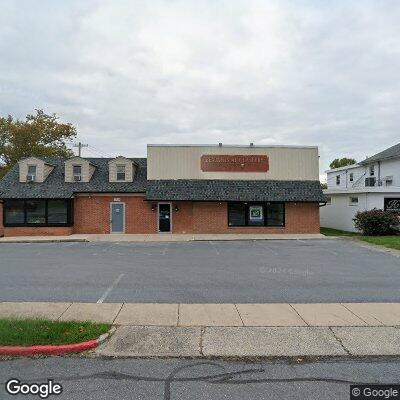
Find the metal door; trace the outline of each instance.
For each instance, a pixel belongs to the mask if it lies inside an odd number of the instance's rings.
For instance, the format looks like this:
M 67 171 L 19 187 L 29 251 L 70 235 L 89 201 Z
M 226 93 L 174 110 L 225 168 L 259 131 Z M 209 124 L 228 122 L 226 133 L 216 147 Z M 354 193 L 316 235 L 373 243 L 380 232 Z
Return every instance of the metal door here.
M 111 233 L 124 233 L 124 224 L 125 220 L 124 213 L 125 215 L 124 203 L 111 203 Z
M 158 205 L 159 209 L 159 232 L 171 232 L 171 204 L 167 203 L 161 203 Z

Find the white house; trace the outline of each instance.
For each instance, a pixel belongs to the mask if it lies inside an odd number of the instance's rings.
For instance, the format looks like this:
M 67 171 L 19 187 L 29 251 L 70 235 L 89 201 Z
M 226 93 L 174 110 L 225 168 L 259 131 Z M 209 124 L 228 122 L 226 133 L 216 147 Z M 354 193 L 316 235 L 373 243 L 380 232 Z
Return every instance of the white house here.
M 327 227 L 350 231 L 356 231 L 354 224 L 353 219 L 357 211 L 369 210 L 374 208 L 381 209 L 390 209 L 400 211 L 400 143 L 383 151 L 356 164 L 351 165 L 326 171 L 327 175 L 327 189 L 323 191 L 327 198 L 326 206 L 321 207 L 320 214 L 321 227 Z

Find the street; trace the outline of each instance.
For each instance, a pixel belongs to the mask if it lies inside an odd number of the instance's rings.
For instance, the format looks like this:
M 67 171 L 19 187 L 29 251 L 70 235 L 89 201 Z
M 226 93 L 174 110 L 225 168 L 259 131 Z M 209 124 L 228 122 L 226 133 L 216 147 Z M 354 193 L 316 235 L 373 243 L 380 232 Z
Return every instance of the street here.
M 330 302 L 399 302 L 400 296 L 398 288 L 400 284 L 400 258 L 361 246 L 350 241 L 340 240 L 264 240 L 258 241 L 233 241 L 165 243 L 61 243 L 23 244 L 0 244 L 0 301 L 147 302 L 184 303 L 213 303 Z
M 239 400 L 276 399 L 316 400 L 323 399 L 349 399 L 349 384 L 366 383 L 399 383 L 400 359 L 386 358 L 375 359 L 335 360 L 301 363 L 282 361 L 248 362 L 230 362 L 206 360 L 169 360 L 111 359 L 87 359 L 73 357 L 69 358 L 24 359 L 5 361 L 0 361 L 0 398 L 5 399 L 23 399 L 27 396 L 10 396 L 5 393 L 5 382 L 12 377 L 17 378 L 24 382 L 46 382 L 49 377 L 63 386 L 63 394 L 52 398 L 73 400 L 132 399 L 152 400 L 157 399 L 167 400 L 190 399 L 235 399 Z

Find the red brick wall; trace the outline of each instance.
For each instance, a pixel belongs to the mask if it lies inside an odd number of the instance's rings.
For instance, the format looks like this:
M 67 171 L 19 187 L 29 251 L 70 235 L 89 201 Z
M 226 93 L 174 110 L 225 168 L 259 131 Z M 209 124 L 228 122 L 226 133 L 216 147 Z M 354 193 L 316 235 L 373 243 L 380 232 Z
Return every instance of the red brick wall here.
M 201 202 L 194 202 L 182 201 L 172 203 L 172 225 L 173 233 L 298 233 L 319 233 L 319 207 L 317 203 L 287 203 L 285 207 L 286 214 L 285 218 L 286 226 L 281 228 L 277 227 L 228 227 L 227 214 L 227 203 Z M 77 196 L 74 200 L 74 227 L 16 227 L 4 228 L 0 223 L 0 236 L 3 231 L 5 236 L 51 235 L 68 235 L 72 233 L 88 234 L 92 233 L 99 234 L 110 232 L 110 203 L 115 200 L 113 196 Z M 158 219 L 157 209 L 151 210 L 152 205 L 157 203 L 144 201 L 144 196 L 118 196 L 121 202 L 125 202 L 126 220 L 125 233 L 156 233 L 158 228 Z
M 90 234 L 92 233 L 101 234 L 110 233 L 110 203 L 114 201 L 115 196 L 77 196 L 74 200 L 74 233 Z M 151 208 L 152 203 L 144 201 L 144 196 L 118 196 L 121 202 L 125 203 L 125 233 L 157 233 L 157 210 L 152 211 Z
M 64 236 L 72 234 L 72 227 L 4 227 L 4 236 Z
M 3 217 L 3 203 L 0 202 L 0 237 L 4 235 Z
M 319 223 L 319 207 L 318 203 L 287 203 L 285 206 L 285 227 L 228 227 L 227 214 L 227 203 L 209 203 L 197 202 L 193 204 L 193 229 L 194 233 L 283 233 L 319 233 L 320 224 Z

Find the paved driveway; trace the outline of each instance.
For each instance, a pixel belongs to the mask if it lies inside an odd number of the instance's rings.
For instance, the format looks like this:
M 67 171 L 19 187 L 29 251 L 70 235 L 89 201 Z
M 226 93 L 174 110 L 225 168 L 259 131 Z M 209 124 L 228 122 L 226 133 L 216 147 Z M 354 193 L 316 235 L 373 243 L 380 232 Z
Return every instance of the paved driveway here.
M 0 301 L 30 301 L 135 302 L 209 303 L 321 302 L 400 302 L 400 259 L 390 254 L 364 248 L 350 241 L 340 240 L 270 240 L 266 241 L 248 241 L 160 243 L 64 243 L 20 244 L 0 244 Z

